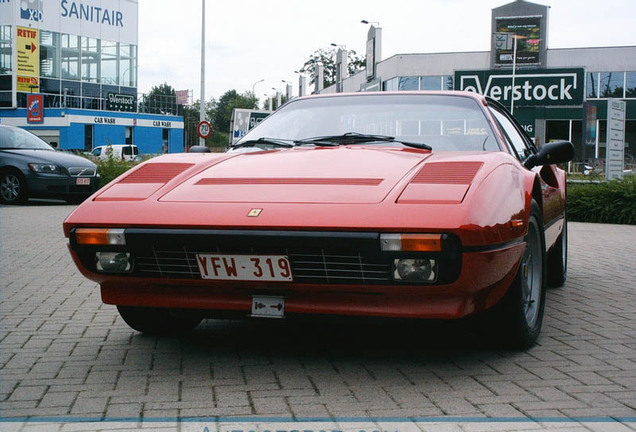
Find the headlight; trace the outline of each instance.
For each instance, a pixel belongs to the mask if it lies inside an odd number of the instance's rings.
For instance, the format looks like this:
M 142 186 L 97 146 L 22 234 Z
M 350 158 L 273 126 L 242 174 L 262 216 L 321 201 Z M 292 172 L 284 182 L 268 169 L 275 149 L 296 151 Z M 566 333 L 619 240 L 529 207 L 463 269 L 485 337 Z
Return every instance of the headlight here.
M 33 163 L 29 163 L 28 166 L 31 171 L 38 173 L 44 173 L 57 174 L 61 173 L 61 171 L 60 167 L 54 164 L 45 164 Z
M 395 281 L 416 282 L 435 282 L 437 279 L 437 261 L 434 259 L 415 259 L 410 258 L 406 259 L 395 259 L 393 276 Z
M 96 252 L 96 270 L 101 272 L 118 273 L 124 273 L 129 272 L 132 268 L 132 263 L 130 253 L 122 252 Z

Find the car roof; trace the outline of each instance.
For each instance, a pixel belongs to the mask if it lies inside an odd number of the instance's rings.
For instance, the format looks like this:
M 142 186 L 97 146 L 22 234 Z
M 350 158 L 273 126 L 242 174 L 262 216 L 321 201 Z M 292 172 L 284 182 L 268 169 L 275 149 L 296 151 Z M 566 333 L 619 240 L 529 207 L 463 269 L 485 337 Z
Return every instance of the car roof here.
M 321 94 L 314 94 L 300 97 L 292 100 L 308 99 L 319 98 L 340 97 L 363 96 L 365 97 L 372 96 L 380 96 L 413 95 L 431 95 L 455 97 L 465 97 L 477 100 L 485 104 L 486 98 L 482 95 L 476 92 L 452 90 L 442 90 L 436 91 L 432 90 L 426 91 L 420 91 L 411 90 L 407 91 L 384 91 L 362 92 L 325 93 Z

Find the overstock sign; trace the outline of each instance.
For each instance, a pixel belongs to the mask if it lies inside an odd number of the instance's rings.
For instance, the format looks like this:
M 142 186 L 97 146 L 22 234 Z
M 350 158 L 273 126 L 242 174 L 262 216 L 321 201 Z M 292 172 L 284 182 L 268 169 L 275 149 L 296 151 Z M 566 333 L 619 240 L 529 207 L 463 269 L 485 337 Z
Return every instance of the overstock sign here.
M 516 71 L 513 84 L 513 75 L 511 70 L 467 71 L 455 71 L 455 83 L 456 89 L 476 92 L 490 97 L 508 106 L 514 97 L 515 106 L 539 106 L 560 105 L 569 106 L 582 105 L 584 97 L 584 69 L 544 69 L 542 70 L 524 70 Z

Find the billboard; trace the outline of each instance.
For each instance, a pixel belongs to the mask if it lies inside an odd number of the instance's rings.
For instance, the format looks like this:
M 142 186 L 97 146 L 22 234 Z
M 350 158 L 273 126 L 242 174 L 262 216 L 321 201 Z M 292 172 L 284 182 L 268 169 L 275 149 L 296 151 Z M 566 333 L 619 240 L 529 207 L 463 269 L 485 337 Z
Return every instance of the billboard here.
M 137 45 L 138 41 L 138 0 L 24 0 L 4 1 L 0 0 L 1 24 L 7 19 L 14 17 L 18 25 L 38 30 L 43 30 L 83 36 Z
M 40 59 L 39 40 L 39 30 L 22 27 L 16 27 L 17 69 L 17 90 L 23 92 L 31 93 L 32 92 L 39 92 Z
M 234 144 L 243 137 L 246 133 L 257 125 L 268 116 L 271 114 L 271 111 L 263 111 L 248 109 L 235 108 L 232 115 L 230 129 L 231 129 L 230 144 Z
M 543 42 L 541 38 L 541 24 L 542 16 L 520 16 L 516 17 L 506 17 L 496 18 L 495 45 L 495 66 L 512 66 L 513 62 L 513 45 L 510 41 L 513 35 L 517 40 L 516 63 L 518 66 L 540 65 L 541 50 Z M 504 38 L 503 34 L 512 36 L 504 43 L 502 43 Z
M 583 104 L 584 98 L 584 68 L 570 68 L 566 69 L 544 69 L 515 71 L 514 89 L 512 83 L 512 71 L 492 70 L 470 71 L 455 71 L 455 89 L 476 92 L 490 97 L 506 105 L 510 105 L 513 99 L 515 107 L 532 106 L 579 106 Z

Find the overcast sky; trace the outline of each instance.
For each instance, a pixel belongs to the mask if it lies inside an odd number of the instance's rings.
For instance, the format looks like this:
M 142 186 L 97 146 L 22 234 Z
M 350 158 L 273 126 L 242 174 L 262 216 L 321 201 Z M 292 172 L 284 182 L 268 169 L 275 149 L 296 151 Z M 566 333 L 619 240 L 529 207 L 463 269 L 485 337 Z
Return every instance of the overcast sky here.
M 299 69 L 316 49 L 329 48 L 331 43 L 343 45 L 364 56 L 368 26 L 360 23 L 362 19 L 379 22 L 383 30 L 382 52 L 384 60 L 396 54 L 477 51 L 489 51 L 491 9 L 510 2 L 506 0 L 322 0 L 312 2 L 305 0 L 206 0 L 206 46 L 205 99 L 218 98 L 227 91 L 234 89 L 241 93 L 252 90 L 255 82 L 265 79 L 255 86 L 255 95 L 262 100 L 275 92 L 274 88 L 284 92 L 285 80 L 293 83 L 293 93 L 297 95 L 298 75 L 293 72 Z M 177 90 L 192 90 L 195 101 L 200 99 L 201 0 L 139 0 L 139 92 L 147 92 L 154 86 L 166 82 Z M 548 48 L 592 47 L 636 45 L 636 0 L 545 0 L 534 2 L 550 6 Z

